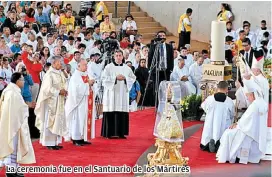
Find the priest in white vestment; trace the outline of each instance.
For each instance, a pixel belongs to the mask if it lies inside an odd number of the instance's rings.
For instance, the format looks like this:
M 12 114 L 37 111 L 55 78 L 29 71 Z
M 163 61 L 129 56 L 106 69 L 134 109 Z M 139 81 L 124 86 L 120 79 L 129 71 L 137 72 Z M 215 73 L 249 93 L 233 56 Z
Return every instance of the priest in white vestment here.
M 228 91 L 228 83 L 225 81 L 220 81 L 218 84 L 217 89 L 217 93 L 206 98 L 204 102 L 201 105 L 206 114 L 206 116 L 203 130 L 202 135 L 200 147 L 203 150 L 211 152 L 215 152 L 217 151 L 220 144 L 220 142 L 219 141 L 225 130 L 229 128 L 233 122 L 234 118 L 235 107 L 233 102 L 231 98 L 230 98 L 226 95 Z
M 189 92 L 189 94 L 196 94 L 196 89 L 194 85 L 192 84 L 192 80 L 190 76 L 189 75 L 189 71 L 187 67 L 185 66 L 184 59 L 180 58 L 179 61 L 178 66 L 175 66 L 170 78 L 172 78 L 174 82 L 175 81 L 183 81 L 186 85 Z
M 88 129 L 88 106 L 90 91 L 91 87 L 95 80 L 91 80 L 88 78 L 87 67 L 87 60 L 81 59 L 76 70 L 70 79 L 70 83 L 68 89 L 69 95 L 68 93 L 67 99 L 65 105 L 65 111 L 67 123 L 67 129 L 69 130 L 68 139 L 73 139 L 73 144 L 77 146 L 81 146 L 87 144 L 92 144 L 87 140 L 91 137 L 87 137 Z M 92 120 L 92 127 L 94 128 L 95 119 Z M 93 100 L 91 97 L 91 101 Z M 94 134 L 94 129 L 93 131 Z
M 199 57 L 196 62 L 191 65 L 189 69 L 189 74 L 192 80 L 193 85 L 196 87 L 197 93 L 199 96 L 201 93 L 200 85 L 199 85 L 202 78 L 202 74 L 203 62 L 204 61 L 202 57 Z
M 103 104 L 103 118 L 102 125 L 101 136 L 108 138 L 117 137 L 124 139 L 127 138 L 124 136 L 129 134 L 129 93 L 132 86 L 136 79 L 136 77 L 130 67 L 122 63 L 123 55 L 122 51 L 116 50 L 114 56 L 114 61 L 106 66 L 102 74 L 102 83 L 104 87 Z
M 220 140 L 220 146 L 216 155 L 217 159 L 219 163 L 224 163 L 228 162 L 233 163 L 238 162 L 243 164 L 252 163 L 259 163 L 261 158 L 265 156 L 266 149 L 267 135 L 267 126 L 268 108 L 267 104 L 262 97 L 259 97 L 254 86 L 245 82 L 246 94 L 247 98 L 251 104 L 243 115 L 238 122 L 234 124 L 228 129 L 224 132 Z
M 1 114 L 0 121 L 0 140 L 1 144 L 0 153 L 0 168 L 4 166 L 12 166 L 16 168 L 18 167 L 18 164 L 29 164 L 36 163 L 35 156 L 31 141 L 28 122 L 29 112 L 29 107 L 25 102 L 21 94 L 21 90 L 24 86 L 24 76 L 20 73 L 14 73 L 11 77 L 11 82 L 5 89 L 2 93 L 0 103 Z M 12 174 L 10 173 L 6 176 L 18 176 L 23 174 L 16 173 Z
M 45 75 L 42 83 L 39 95 L 35 109 L 36 121 L 35 125 L 40 131 L 40 142 L 43 146 L 47 146 L 48 149 L 53 150 L 58 150 L 63 147 L 58 145 L 62 142 L 62 137 L 67 135 L 67 128 L 64 109 L 65 105 L 65 98 L 67 95 L 67 80 L 64 75 L 62 71 L 61 58 L 56 56 L 53 56 L 51 61 L 52 65 Z

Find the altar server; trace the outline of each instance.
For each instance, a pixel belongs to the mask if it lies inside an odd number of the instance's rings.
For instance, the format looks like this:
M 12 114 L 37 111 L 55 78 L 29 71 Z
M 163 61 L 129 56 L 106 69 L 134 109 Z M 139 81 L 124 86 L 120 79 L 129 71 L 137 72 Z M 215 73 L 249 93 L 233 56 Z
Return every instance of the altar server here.
M 186 85 L 189 92 L 189 94 L 196 94 L 196 89 L 194 85 L 192 84 L 192 80 L 190 76 L 189 75 L 189 71 L 187 67 L 185 65 L 184 59 L 180 58 L 178 64 L 178 66 L 176 66 L 175 65 L 174 70 L 171 75 L 172 76 L 172 80 L 177 81 L 183 81 Z
M 226 129 L 233 123 L 234 113 L 235 109 L 234 108 L 234 104 L 231 98 L 230 98 L 226 95 L 228 91 L 228 83 L 225 81 L 220 81 L 218 84 L 217 89 L 217 93 L 208 97 L 201 105 L 206 114 L 205 122 L 204 127 L 202 134 L 201 142 L 200 146 L 202 150 L 205 150 L 211 152 L 215 152 L 217 151 L 220 144 L 219 140 Z
M 103 104 L 103 118 L 102 125 L 101 136 L 108 138 L 117 137 L 125 139 L 125 135 L 128 135 L 129 131 L 129 92 L 132 86 L 136 79 L 136 77 L 130 67 L 122 63 L 123 58 L 123 54 L 121 50 L 116 50 L 114 56 L 114 61 L 106 66 L 102 74 L 102 83 L 104 87 Z
M 36 163 L 34 152 L 31 141 L 28 123 L 29 111 L 29 106 L 25 103 L 21 94 L 21 90 L 24 86 L 24 76 L 20 73 L 14 73 L 11 77 L 11 83 L 6 87 L 1 96 L 0 105 L 1 109 L 0 128 L 0 140 L 1 144 L 0 153 L 0 168 L 4 166 L 12 166 L 16 168 L 18 167 L 18 163 L 21 164 L 29 164 Z M 23 174 L 15 173 L 7 173 L 6 176 L 23 176 Z
M 67 136 L 67 129 L 64 109 L 65 105 L 65 98 L 67 95 L 67 80 L 64 75 L 62 71 L 61 58 L 57 56 L 53 56 L 50 62 L 52 65 L 49 69 L 44 76 L 39 95 L 35 109 L 36 121 L 35 125 L 40 131 L 40 142 L 43 146 L 47 146 L 48 149 L 53 150 L 58 150 L 63 147 L 58 145 L 62 142 L 62 136 Z
M 220 146 L 216 155 L 217 159 L 219 163 L 226 163 L 227 161 L 231 163 L 239 162 L 240 163 L 247 164 L 248 162 L 253 163 L 259 163 L 261 158 L 264 157 L 266 151 L 267 131 L 267 126 L 268 106 L 262 97 L 259 97 L 254 86 L 245 82 L 246 94 L 247 98 L 251 104 L 238 122 L 234 124 L 228 129 L 224 132 L 220 140 Z

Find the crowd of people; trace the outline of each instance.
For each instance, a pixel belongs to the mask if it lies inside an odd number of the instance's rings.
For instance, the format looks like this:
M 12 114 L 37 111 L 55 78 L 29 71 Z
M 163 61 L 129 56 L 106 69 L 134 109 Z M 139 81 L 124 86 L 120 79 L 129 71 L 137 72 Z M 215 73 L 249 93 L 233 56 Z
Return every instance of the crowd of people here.
M 151 42 L 147 45 L 143 44 L 143 36 L 137 32 L 137 24 L 129 13 L 125 18 L 119 33 L 110 18 L 106 4 L 102 1 L 97 3 L 95 8 L 91 7 L 86 11 L 84 23 L 78 22 L 71 4 L 59 2 L 33 1 L 10 2 L 2 1 L 0 8 L 1 37 L 0 42 L 0 86 L 2 97 L 1 121 L 5 115 L 7 120 L 0 122 L 0 138 L 5 146 L 0 152 L 0 165 L 18 165 L 18 163 L 35 163 L 35 159 L 28 130 L 22 130 L 21 126 L 28 127 L 27 118 L 33 115 L 36 126 L 40 133 L 40 144 L 51 150 L 59 150 L 63 148 L 60 144 L 63 136 L 67 141 L 72 140 L 74 145 L 79 146 L 90 144 L 89 137 L 94 137 L 95 118 L 103 117 L 101 136 L 108 138 L 118 138 L 125 139 L 129 132 L 129 111 L 136 111 L 138 106 L 155 106 L 155 75 L 154 65 L 158 65 L 159 81 L 167 80 L 184 82 L 190 94 L 201 94 L 200 85 L 203 64 L 211 63 L 208 50 L 196 51 L 191 51 L 190 40 L 192 25 L 191 16 L 193 11 L 190 7 L 181 17 L 179 23 L 179 45 L 174 41 L 166 42 L 166 31 L 159 31 Z M 253 62 L 260 56 L 268 57 L 270 53 L 268 49 L 272 46 L 271 31 L 267 29 L 265 20 L 261 21 L 261 27 L 255 32 L 250 31 L 250 22 L 245 21 L 242 28 L 235 31 L 232 28 L 233 15 L 229 5 L 222 4 L 222 9 L 218 15 L 218 19 L 226 21 L 226 57 L 225 64 L 236 66 L 235 57 L 238 51 L 243 55 L 250 68 L 255 69 L 257 78 L 262 68 Z M 237 84 L 237 88 L 243 87 L 243 74 Z M 4 112 L 15 108 L 13 114 Z M 226 86 L 221 83 L 219 88 L 224 90 Z M 28 155 L 22 157 L 17 156 L 23 152 Z M 206 140 L 202 146 L 206 146 L 210 141 Z M 24 139 L 20 139 L 22 134 L 27 135 Z M 34 114 L 28 114 L 29 108 Z M 15 123 L 15 118 L 21 121 Z M 101 115 L 101 104 L 103 112 Z M 9 119 L 12 123 L 8 124 Z

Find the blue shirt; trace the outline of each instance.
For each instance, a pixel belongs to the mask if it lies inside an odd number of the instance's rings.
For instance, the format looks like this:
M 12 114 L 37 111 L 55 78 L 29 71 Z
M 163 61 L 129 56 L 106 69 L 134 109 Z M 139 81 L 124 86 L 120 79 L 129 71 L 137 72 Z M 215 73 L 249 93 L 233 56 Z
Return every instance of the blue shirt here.
M 35 17 L 36 21 L 37 21 L 42 24 L 50 23 L 50 21 L 48 15 L 44 13 L 42 13 L 42 15 L 37 14 L 36 16 L 35 14 Z
M 10 48 L 13 53 L 20 53 L 21 51 L 20 45 L 16 46 L 17 45 L 12 45 Z
M 34 86 L 32 85 L 34 84 L 31 76 L 30 75 L 26 75 L 25 77 L 24 75 L 24 81 L 25 79 L 24 86 L 21 90 L 22 92 L 23 99 L 28 102 L 32 102 L 32 95 L 30 90 L 30 86 Z
M 130 91 L 129 96 L 131 100 L 135 100 L 137 97 L 137 92 L 140 91 L 140 83 L 139 85 L 138 81 L 135 81 Z
M 102 40 L 102 35 L 100 33 L 99 35 L 95 33 L 93 33 L 93 36 L 94 40 Z
M 0 17 L 0 22 L 3 23 L 4 23 L 4 22 L 6 18 L 7 17 L 4 16 Z

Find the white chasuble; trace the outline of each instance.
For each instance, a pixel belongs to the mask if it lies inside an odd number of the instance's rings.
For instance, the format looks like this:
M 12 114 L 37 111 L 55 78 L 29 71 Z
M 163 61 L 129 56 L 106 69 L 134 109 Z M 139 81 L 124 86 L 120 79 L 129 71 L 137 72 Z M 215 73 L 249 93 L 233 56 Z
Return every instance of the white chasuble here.
M 227 129 L 222 136 L 220 140 L 220 145 L 216 156 L 219 163 L 225 163 L 227 160 L 231 163 L 235 163 L 236 158 L 240 159 L 239 163 L 247 164 L 248 162 L 253 163 L 259 163 L 260 159 L 264 157 L 266 151 L 267 129 L 268 106 L 266 102 L 265 102 L 263 98 L 258 98 L 252 102 L 246 111 L 238 122 L 236 128 L 232 129 Z
M 61 137 L 67 135 L 67 129 L 64 106 L 65 102 L 65 96 L 60 95 L 60 90 L 64 89 L 67 90 L 67 81 L 64 75 L 61 70 L 57 70 L 51 67 L 46 73 L 44 77 L 43 83 L 42 83 L 39 95 L 35 109 L 36 121 L 35 126 L 39 129 L 41 134 L 40 139 L 40 143 L 44 146 L 55 146 L 61 143 Z
M 9 165 L 13 160 L 12 158 L 16 157 L 15 163 L 27 164 L 36 163 L 35 156 L 30 137 L 28 122 L 29 113 L 28 109 L 29 109 L 28 105 L 25 103 L 21 94 L 21 89 L 16 85 L 11 82 L 3 92 L 0 101 L 0 111 L 1 115 L 0 120 L 0 140 L 1 144 L 0 153 L 0 166 L 5 165 Z
M 136 79 L 136 77 L 131 69 L 131 68 L 124 64 L 122 64 L 118 65 L 114 63 L 109 63 L 105 68 L 102 74 L 102 83 L 104 87 L 103 104 L 103 112 L 116 112 L 114 111 L 123 112 L 129 112 L 129 92 L 132 86 Z M 119 74 L 124 75 L 126 79 L 122 81 L 118 81 L 116 78 Z

